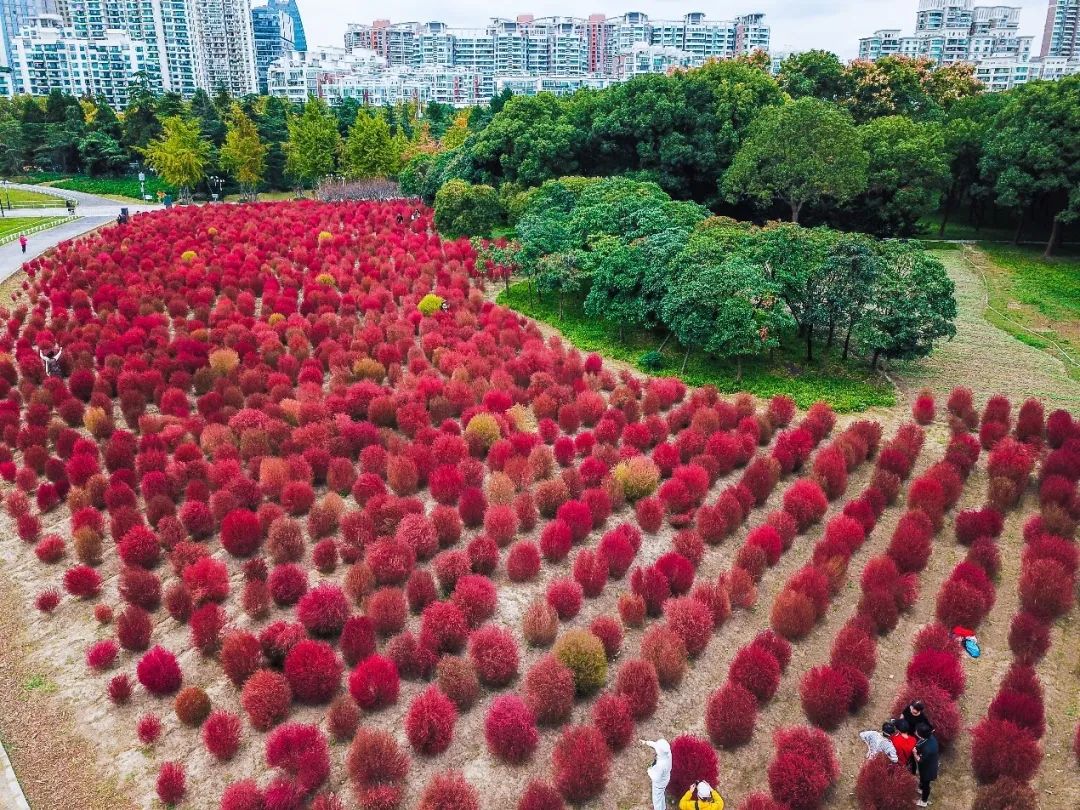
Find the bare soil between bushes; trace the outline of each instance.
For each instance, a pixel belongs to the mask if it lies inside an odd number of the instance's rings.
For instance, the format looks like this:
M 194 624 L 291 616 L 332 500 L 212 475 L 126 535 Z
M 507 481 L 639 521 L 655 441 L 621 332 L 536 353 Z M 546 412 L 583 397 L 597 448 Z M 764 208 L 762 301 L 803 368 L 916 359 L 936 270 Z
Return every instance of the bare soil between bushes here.
M 120 665 L 104 675 L 90 674 L 82 658 L 87 644 L 112 633 L 96 624 L 87 605 L 67 597 L 51 617 L 33 610 L 34 595 L 46 587 L 58 587 L 64 565 L 44 567 L 18 538 L 6 513 L 0 518 L 0 735 L 32 808 L 72 807 L 106 810 L 159 806 L 152 793 L 158 765 L 165 760 L 182 760 L 188 767 L 188 808 L 214 808 L 226 783 L 243 776 L 264 776 L 263 735 L 246 727 L 242 747 L 233 762 L 219 765 L 208 756 L 197 734 L 180 726 L 168 702 L 152 699 L 138 688 L 129 706 L 114 707 L 105 696 L 105 684 L 118 670 L 133 673 L 134 655 L 121 652 Z M 1016 341 L 982 319 L 977 278 L 953 251 L 942 255 L 956 283 L 961 312 L 957 338 L 925 361 L 902 370 L 896 381 L 907 398 L 928 385 L 941 396 L 958 383 L 972 387 L 980 404 L 990 393 L 1005 392 L 1015 401 L 1037 395 L 1049 406 L 1078 410 L 1077 386 L 1046 354 Z M 761 710 L 752 742 L 734 752 L 720 751 L 720 789 L 732 810 L 752 790 L 767 790 L 766 769 L 772 755 L 772 730 L 805 721 L 798 699 L 798 679 L 808 669 L 826 660 L 833 636 L 855 610 L 861 566 L 884 548 L 903 509 L 903 497 L 887 512 L 850 565 L 846 586 L 816 629 L 797 645 L 776 697 Z M 768 623 L 769 607 L 788 576 L 805 562 L 822 528 L 818 525 L 802 537 L 761 580 L 756 608 L 735 612 L 690 667 L 680 688 L 663 692 L 655 716 L 637 726 L 636 737 L 704 734 L 704 708 L 710 692 L 724 682 L 732 655 Z M 947 518 L 921 580 L 918 600 L 893 631 L 880 639 L 869 704 L 831 735 L 842 763 L 842 777 L 826 806 L 854 809 L 854 781 L 865 750 L 857 731 L 880 725 L 903 682 L 912 636 L 933 617 L 936 592 L 962 554 Z M 1035 783 L 1045 808 L 1080 807 L 1080 774 L 1070 745 L 1080 709 L 1080 611 L 1075 610 L 1054 627 L 1052 650 L 1038 668 L 1046 693 L 1045 758 Z M 550 755 L 559 731 L 542 729 L 540 746 L 529 765 L 510 767 L 493 759 L 483 743 L 483 719 L 494 696 L 520 688 L 521 678 L 506 691 L 483 690 L 481 700 L 458 720 L 450 749 L 434 760 L 413 755 L 404 807 L 415 807 L 421 789 L 435 772 L 457 767 L 479 790 L 483 808 L 514 808 L 525 785 L 533 778 L 550 779 Z M 1015 607 L 1022 525 L 1038 502 L 1031 490 L 1018 510 L 1009 516 L 1001 540 L 1003 566 L 994 609 L 979 632 L 984 657 L 966 661 L 968 688 L 959 705 L 967 726 L 982 718 L 1011 659 L 1006 638 Z M 214 662 L 187 648 L 187 630 L 159 610 L 153 640 L 179 651 L 186 683 L 205 687 L 215 705 L 242 714 L 237 693 Z M 549 580 L 570 575 L 570 559 L 556 565 L 544 564 L 536 582 L 513 586 L 499 570 L 497 621 L 513 631 L 521 644 L 521 674 L 546 651 L 528 648 L 521 639 L 520 616 L 529 602 L 543 594 Z M 648 752 L 634 744 L 614 757 L 607 791 L 586 808 L 648 808 Z M 970 808 L 976 787 L 970 769 L 966 734 L 944 758 L 934 797 L 937 807 Z M 707 547 L 699 576 L 712 577 L 729 566 L 745 534 L 774 507 L 789 478 L 739 532 L 717 547 Z M 362 717 L 361 723 L 393 731 L 407 749 L 402 728 L 407 705 L 427 684 L 404 681 L 397 705 Z M 628 582 L 610 582 L 598 599 L 586 600 L 579 616 L 560 627 L 585 627 L 599 614 L 617 615 L 616 601 Z M 879 420 L 886 439 L 909 417 L 907 405 L 841 418 L 833 435 L 856 417 Z M 138 716 L 154 711 L 164 722 L 164 734 L 152 749 L 139 746 L 133 730 Z M 914 475 L 940 458 L 947 438 L 941 421 L 930 427 Z M 350 808 L 356 806 L 344 775 L 345 745 L 334 745 L 331 786 Z M 668 527 L 646 538 L 634 564 L 653 560 L 669 549 L 673 532 Z M 984 456 L 969 480 L 957 510 L 982 504 L 985 492 Z M 872 462 L 852 474 L 846 494 L 831 506 L 826 520 L 867 485 Z M 627 631 L 621 657 L 609 666 L 609 685 L 621 660 L 636 657 L 642 630 Z M 47 515 L 42 529 L 67 535 L 69 512 L 63 506 Z M 110 554 L 101 568 L 105 594 L 115 594 L 117 562 Z M 320 723 L 326 707 L 296 707 L 289 721 Z M 276 610 L 270 619 L 255 623 L 242 614 L 229 616 L 234 625 L 255 631 L 285 614 Z M 570 722 L 588 722 L 594 700 L 577 704 Z M 3 298 L 22 281 L 19 274 L 0 285 Z M 243 583 L 236 564 L 228 560 L 235 592 Z M 612 516 L 609 526 L 633 517 L 625 511 Z M 715 484 L 710 500 L 737 474 Z M 324 578 L 340 581 L 345 569 Z M 557 331 L 540 324 L 547 337 Z M 525 536 L 537 539 L 541 526 Z

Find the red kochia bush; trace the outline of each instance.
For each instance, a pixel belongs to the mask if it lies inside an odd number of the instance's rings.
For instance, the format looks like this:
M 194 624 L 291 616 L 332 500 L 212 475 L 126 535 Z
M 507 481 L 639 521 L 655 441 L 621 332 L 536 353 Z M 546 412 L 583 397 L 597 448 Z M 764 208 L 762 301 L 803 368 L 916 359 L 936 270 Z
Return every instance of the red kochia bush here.
M 917 797 L 917 779 L 905 768 L 892 763 L 884 754 L 877 754 L 862 765 L 857 779 L 855 793 L 860 810 L 899 810 L 910 807 Z
M 957 542 L 970 546 L 978 537 L 998 537 L 1003 529 L 1004 519 L 1000 512 L 990 506 L 977 509 L 964 510 L 957 514 L 955 522 L 955 529 Z
M 719 765 L 717 754 L 708 742 L 696 736 L 684 734 L 671 741 L 672 768 L 667 793 L 670 798 L 679 798 L 692 786 L 703 780 L 711 785 L 717 785 Z
M 508 684 L 517 676 L 519 659 L 517 647 L 513 635 L 504 629 L 493 625 L 487 625 L 473 632 L 469 642 L 468 652 L 480 682 L 494 688 L 499 688 Z
M 1043 703 L 1041 695 L 1028 693 L 1015 689 L 1002 687 L 988 708 L 988 717 L 1009 721 L 1025 729 L 1037 739 L 1041 739 L 1045 732 L 1045 719 Z
M 524 682 L 525 701 L 535 716 L 538 723 L 549 725 L 558 725 L 567 719 L 574 705 L 575 687 L 573 672 L 554 655 L 548 654 L 535 663 L 526 674 Z
M 552 762 L 555 784 L 566 800 L 575 803 L 581 803 L 601 794 L 606 788 L 610 770 L 610 753 L 600 732 L 594 726 L 571 726 L 564 731 L 555 745 L 552 755 Z
M 751 644 L 742 648 L 735 656 L 729 668 L 729 680 L 742 686 L 752 693 L 759 702 L 770 701 L 779 686 L 781 669 L 779 664 L 774 656 L 759 646 Z
M 890 716 L 897 717 L 913 700 L 921 700 L 935 727 L 935 735 L 943 748 L 947 748 L 960 734 L 963 726 L 963 721 L 956 703 L 947 692 L 937 686 L 924 682 L 906 683 L 900 690 L 892 706 Z
M 341 588 L 332 583 L 322 583 L 303 595 L 297 604 L 297 617 L 312 636 L 330 638 L 338 637 L 351 611 L 348 600 Z
M 326 738 L 317 726 L 308 724 L 290 723 L 277 727 L 269 736 L 266 743 L 265 757 L 267 765 L 272 768 L 279 768 L 292 778 L 304 794 L 310 794 L 319 788 L 329 777 L 331 764 Z
M 367 805 L 363 798 L 371 791 L 384 787 L 399 786 L 409 771 L 409 758 L 400 748 L 391 733 L 385 731 L 361 727 L 354 738 L 346 757 L 346 770 L 350 779 L 355 783 L 361 804 Z M 397 802 L 391 805 L 376 805 L 396 807 Z M 396 795 L 396 793 L 385 793 L 381 795 Z
M 372 711 L 394 704 L 397 700 L 400 682 L 397 668 L 392 660 L 374 653 L 359 663 L 350 675 L 348 685 L 350 695 L 363 710 Z
M 790 486 L 784 494 L 783 499 L 784 510 L 795 519 L 799 532 L 803 532 L 811 526 L 821 520 L 828 508 L 828 500 L 818 484 L 808 479 L 801 479 Z
M 404 725 L 406 735 L 410 743 L 417 752 L 431 756 L 441 753 L 449 747 L 457 717 L 457 711 L 454 703 L 435 686 L 430 686 L 412 701 L 406 714 Z
M 287 680 L 280 674 L 271 670 L 264 669 L 256 672 L 245 682 L 241 696 L 241 703 L 253 727 L 261 731 L 267 730 L 284 717 L 288 712 L 293 697 Z
M 455 771 L 447 771 L 436 774 L 428 784 L 420 798 L 417 810 L 480 810 L 480 801 L 478 792 L 465 778 L 462 773 Z
M 533 780 L 528 785 L 522 794 L 517 806 L 516 810 L 566 810 L 562 797 L 557 789 L 544 782 Z
M 202 727 L 202 738 L 209 753 L 220 761 L 228 761 L 234 757 L 239 747 L 242 730 L 242 723 L 238 716 L 221 709 L 211 712 Z
M 160 768 L 156 782 L 156 793 L 161 802 L 167 806 L 173 806 L 181 802 L 186 793 L 186 775 L 184 765 L 178 762 L 166 762 Z
M 1024 609 L 1044 621 L 1052 621 L 1068 613 L 1073 607 L 1075 583 L 1064 566 L 1056 560 L 1047 558 L 1028 561 L 1023 567 L 1019 583 L 1020 598 Z
M 713 631 L 713 617 L 708 607 L 692 597 L 680 597 L 667 600 L 664 605 L 664 614 L 667 624 L 683 642 L 689 656 L 694 657 L 701 653 L 709 642 Z
M 987 717 L 971 729 L 971 759 L 972 769 L 978 781 L 984 784 L 1003 778 L 1011 778 L 1023 782 L 1030 781 L 1037 771 L 1042 759 L 1043 752 L 1035 738 L 1025 729 L 1009 721 Z
M 1020 663 L 1033 665 L 1040 661 L 1049 649 L 1050 645 L 1050 629 L 1047 624 L 1030 612 L 1022 611 L 1014 615 L 1010 627 L 1009 638 L 1009 646 L 1016 659 Z
M 730 749 L 748 743 L 753 735 L 757 712 L 757 701 L 753 694 L 739 684 L 729 682 L 711 694 L 708 701 L 705 718 L 706 728 L 714 745 L 720 748 Z
M 540 551 L 532 541 L 519 541 L 511 547 L 507 557 L 506 567 L 507 575 L 511 582 L 522 582 L 531 581 L 539 572 L 541 564 Z
M 831 666 L 817 666 L 806 672 L 800 682 L 799 692 L 802 708 L 808 719 L 818 727 L 828 730 L 835 729 L 847 714 L 852 698 L 852 684 L 840 671 Z
M 469 626 L 474 628 L 480 625 L 494 614 L 497 603 L 497 592 L 494 584 L 488 577 L 476 574 L 469 574 L 458 578 L 451 599 L 454 604 L 460 609 Z
M 578 614 L 582 605 L 583 591 L 582 587 L 577 581 L 570 579 L 558 579 L 551 582 L 547 589 L 546 595 L 548 603 L 553 607 L 561 621 L 568 621 Z
M 156 646 L 140 658 L 136 668 L 136 673 L 140 683 L 152 694 L 159 697 L 175 693 L 180 687 L 182 680 L 182 675 L 180 667 L 174 654 L 160 646 Z
M 284 672 L 294 696 L 301 702 L 316 704 L 328 702 L 337 691 L 340 685 L 342 673 L 342 665 L 332 647 L 328 643 L 312 640 L 304 640 L 297 643 L 285 657 Z
M 603 736 L 610 750 L 614 752 L 621 751 L 630 741 L 633 735 L 635 727 L 634 720 L 630 710 L 629 700 L 625 696 L 608 692 L 601 695 L 593 706 L 592 717 L 593 723 Z
M 531 710 L 519 697 L 511 695 L 503 695 L 494 700 L 485 719 L 485 738 L 489 751 L 495 756 L 511 764 L 523 763 L 529 759 L 537 746 L 539 739 L 535 718 Z
M 907 681 L 912 682 L 919 681 L 939 687 L 949 694 L 954 700 L 964 693 L 966 682 L 964 670 L 957 656 L 953 653 L 933 650 L 925 650 L 914 655 L 907 666 Z

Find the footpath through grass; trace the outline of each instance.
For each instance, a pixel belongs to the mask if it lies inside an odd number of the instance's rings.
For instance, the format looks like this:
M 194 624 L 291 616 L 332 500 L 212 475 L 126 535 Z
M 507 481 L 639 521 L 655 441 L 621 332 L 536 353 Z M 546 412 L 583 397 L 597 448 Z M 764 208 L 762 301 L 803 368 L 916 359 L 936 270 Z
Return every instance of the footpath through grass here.
M 802 409 L 820 400 L 826 401 L 838 412 L 860 411 L 875 406 L 895 405 L 895 390 L 858 359 L 843 363 L 822 347 L 814 347 L 819 358 L 808 364 L 801 353 L 801 346 L 784 347 L 776 352 L 772 361 L 759 360 L 743 363 L 742 380 L 737 380 L 736 364 L 711 357 L 700 351 L 691 353 L 685 373 L 679 374 L 684 351 L 673 339 L 663 350 L 664 367 L 656 372 L 641 364 L 642 354 L 659 349 L 664 338 L 645 330 L 627 330 L 620 340 L 617 326 L 585 316 L 579 302 L 567 302 L 560 320 L 558 303 L 553 295 L 540 300 L 530 292 L 526 282 L 518 282 L 497 296 L 498 303 L 557 329 L 571 342 L 582 350 L 598 352 L 605 357 L 630 363 L 643 372 L 660 376 L 680 376 L 689 386 L 713 385 L 724 393 L 746 391 L 762 397 L 783 393 L 791 396 Z
M 1043 350 L 1064 361 L 1073 379 L 1080 380 L 1080 251 L 1073 249 L 1062 250 L 1061 255 L 1050 260 L 1044 259 L 1040 248 L 993 245 L 983 245 L 981 251 L 972 251 L 969 255 L 976 270 L 982 273 L 987 286 L 988 304 L 985 316 L 988 321 L 1028 345 Z
M 0 218 L 0 244 L 8 242 L 17 237 L 19 233 L 28 232 L 32 229 L 36 228 L 40 230 L 54 225 L 67 219 L 66 215 L 55 217 L 8 217 Z
M 6 211 L 8 204 L 25 207 L 54 206 L 58 204 L 63 208 L 63 200 L 59 197 L 42 193 L 32 192 L 19 189 L 8 189 L 0 190 L 0 199 Z M 15 209 L 16 214 L 19 209 Z

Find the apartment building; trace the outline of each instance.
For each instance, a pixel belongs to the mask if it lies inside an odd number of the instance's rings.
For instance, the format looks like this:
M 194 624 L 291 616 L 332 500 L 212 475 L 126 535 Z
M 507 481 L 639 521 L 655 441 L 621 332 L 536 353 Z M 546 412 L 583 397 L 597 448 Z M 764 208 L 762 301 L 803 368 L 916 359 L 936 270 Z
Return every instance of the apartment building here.
M 1049 4 L 1042 43 L 1041 56 L 1070 59 L 1080 57 L 1080 0 L 1049 0 Z
M 236 97 L 258 92 L 258 76 L 255 55 L 254 35 L 250 0 L 195 0 L 196 10 L 202 49 L 200 55 L 205 67 L 208 89 L 214 90 L 223 87 Z
M 295 43 L 295 34 L 293 18 L 283 9 L 275 4 L 252 8 L 252 22 L 259 92 L 265 94 L 267 90 L 267 70 L 272 62 L 296 50 Z
M 132 39 L 125 31 L 108 29 L 100 36 L 92 38 L 81 36 L 58 15 L 41 15 L 22 27 L 18 35 L 10 40 L 11 79 L 13 92 L 18 94 L 47 95 L 53 88 L 74 96 L 101 96 L 112 106 L 123 107 L 126 103 L 132 76 L 148 68 L 148 56 L 144 42 Z
M 915 34 L 904 36 L 899 29 L 876 30 L 873 35 L 860 39 L 859 58 L 873 60 L 892 55 L 929 58 L 940 64 L 977 61 L 983 59 L 1012 57 L 1025 60 L 1030 56 L 1033 37 L 1021 35 L 1019 31 L 1020 8 L 1009 6 L 975 6 L 971 0 L 920 0 L 916 14 Z

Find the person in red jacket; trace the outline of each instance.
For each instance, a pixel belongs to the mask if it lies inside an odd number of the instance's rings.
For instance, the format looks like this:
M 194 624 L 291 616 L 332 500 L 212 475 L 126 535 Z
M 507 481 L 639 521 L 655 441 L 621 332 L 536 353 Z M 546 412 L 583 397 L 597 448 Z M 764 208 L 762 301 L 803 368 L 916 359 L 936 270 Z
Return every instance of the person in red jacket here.
M 917 741 L 914 735 L 896 730 L 889 738 L 896 750 L 898 762 L 901 766 L 907 766 L 912 761 L 912 754 L 916 745 Z

